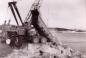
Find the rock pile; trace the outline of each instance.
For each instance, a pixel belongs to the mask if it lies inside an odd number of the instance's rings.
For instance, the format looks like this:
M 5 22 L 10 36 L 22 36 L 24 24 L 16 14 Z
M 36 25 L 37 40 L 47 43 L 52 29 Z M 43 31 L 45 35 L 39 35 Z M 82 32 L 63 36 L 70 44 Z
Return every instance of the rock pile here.
M 78 51 L 76 51 L 76 52 L 72 50 L 72 49 L 65 46 L 59 46 L 55 47 L 51 46 L 48 44 L 28 44 L 28 47 L 27 47 L 23 49 L 18 50 L 14 50 L 14 52 L 10 54 L 6 57 L 3 58 L 85 58 L 85 56 L 82 56 L 80 52 Z

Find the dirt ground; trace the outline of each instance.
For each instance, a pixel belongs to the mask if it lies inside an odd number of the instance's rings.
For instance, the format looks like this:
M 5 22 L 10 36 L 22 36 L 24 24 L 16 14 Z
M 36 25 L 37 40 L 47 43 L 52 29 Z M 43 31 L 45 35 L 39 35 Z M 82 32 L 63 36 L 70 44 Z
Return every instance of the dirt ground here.
M 0 43 L 0 57 L 2 57 L 6 56 L 11 53 L 12 53 L 12 49 L 8 46 L 4 44 Z
M 70 33 L 66 32 L 66 33 L 55 31 L 51 31 L 53 35 L 54 33 L 55 37 L 56 37 L 64 44 L 66 44 L 70 47 L 75 50 L 78 50 L 85 55 L 86 55 L 86 45 L 85 47 L 86 43 L 86 33 Z M 1 58 L 8 55 L 12 53 L 13 51 L 10 47 L 4 44 L 0 43 L 0 58 Z

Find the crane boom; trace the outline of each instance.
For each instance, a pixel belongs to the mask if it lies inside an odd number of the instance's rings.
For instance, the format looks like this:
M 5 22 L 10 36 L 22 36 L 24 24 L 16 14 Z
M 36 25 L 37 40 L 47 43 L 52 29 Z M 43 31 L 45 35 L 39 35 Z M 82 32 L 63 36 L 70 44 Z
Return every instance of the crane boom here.
M 27 15 L 24 22 L 27 22 L 31 20 L 29 20 L 31 16 L 31 10 L 35 9 L 39 9 L 41 5 L 42 1 L 43 0 L 35 0 L 35 1 L 32 5 L 30 10 Z
M 16 21 L 17 25 L 19 25 L 16 14 L 17 13 L 18 16 L 23 26 L 23 22 L 21 18 L 20 14 L 16 5 L 17 2 L 10 2 L 8 3 L 11 10 Z M 16 11 L 16 12 L 15 12 L 15 11 Z
M 54 42 L 53 38 L 54 39 L 56 38 L 54 37 L 53 36 L 49 31 L 47 27 L 43 21 L 40 14 L 39 10 L 41 2 L 40 4 L 40 2 L 41 0 L 36 1 L 38 0 L 35 1 L 37 2 L 34 2 L 26 18 L 26 22 L 27 22 L 30 24 L 28 25 L 33 25 L 36 30 L 40 35 L 41 36 L 46 38 L 48 42 Z M 59 44 L 60 46 L 60 44 L 59 40 L 57 44 Z M 32 22 L 30 23 L 28 22 Z

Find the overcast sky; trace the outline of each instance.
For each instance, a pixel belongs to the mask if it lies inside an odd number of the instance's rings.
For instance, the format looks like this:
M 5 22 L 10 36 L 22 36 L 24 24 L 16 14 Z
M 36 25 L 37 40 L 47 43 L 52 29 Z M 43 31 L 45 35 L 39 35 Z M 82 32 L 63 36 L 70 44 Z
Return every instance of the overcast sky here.
M 61 27 L 70 28 L 85 29 L 86 31 L 86 1 L 84 0 L 43 0 L 42 5 L 40 9 L 42 17 L 44 21 L 47 25 L 49 27 Z M 8 6 L 8 2 L 10 1 L 14 1 L 12 0 L 0 0 L 0 24 L 3 24 L 4 22 L 4 20 L 8 20 L 11 19 L 11 24 L 16 24 L 13 16 L 11 12 L 9 7 Z M 18 2 L 17 5 L 19 9 L 20 14 L 21 14 L 23 20 L 24 20 L 27 14 L 28 13 L 31 6 L 34 1 L 35 0 L 15 0 Z

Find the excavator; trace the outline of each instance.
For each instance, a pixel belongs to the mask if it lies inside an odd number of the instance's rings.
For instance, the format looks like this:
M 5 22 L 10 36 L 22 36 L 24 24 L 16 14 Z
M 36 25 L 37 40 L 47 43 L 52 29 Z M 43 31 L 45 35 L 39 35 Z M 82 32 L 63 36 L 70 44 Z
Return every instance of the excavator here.
M 12 48 L 22 49 L 20 48 L 23 47 L 23 46 L 26 47 L 25 45 L 31 44 L 32 45 L 38 45 L 36 46 L 40 45 L 40 48 L 39 49 L 37 48 L 39 51 L 41 56 L 42 55 L 45 53 L 54 55 L 53 58 L 58 58 L 58 57 L 62 58 L 63 55 L 65 57 L 66 55 L 66 58 L 70 58 L 69 57 L 71 58 L 73 52 L 74 53 L 74 51 L 73 51 L 70 49 L 69 48 L 66 52 L 67 47 L 64 47 L 59 41 L 55 42 L 55 37 L 53 37 L 53 36 L 49 31 L 47 27 L 43 21 L 41 17 L 40 11 L 39 8 L 40 10 L 42 0 L 36 0 L 32 5 L 30 10 L 25 19 L 24 22 L 23 22 L 20 14 L 18 9 L 16 5 L 17 2 L 16 1 L 10 2 L 8 4 L 11 10 L 17 24 L 17 25 L 18 26 L 14 25 L 13 26 L 9 24 L 8 26 L 8 30 L 7 28 L 4 28 L 2 31 L 2 35 L 3 35 L 2 39 L 5 39 L 1 41 L 4 42 L 10 46 Z M 18 19 L 18 17 L 20 21 L 22 25 L 19 25 Z M 33 47 L 31 50 L 32 50 L 34 49 L 34 46 Z M 34 52 L 35 51 L 37 50 L 34 50 Z
M 6 30 L 2 30 L 4 31 L 2 32 L 6 34 L 4 35 L 8 42 L 9 40 L 10 44 L 8 44 L 12 47 L 15 47 L 20 48 L 23 44 L 24 43 L 32 43 L 37 40 L 38 40 L 39 44 L 40 43 L 43 41 L 49 42 L 53 42 L 55 45 L 55 41 L 54 43 L 52 39 L 54 38 L 50 32 L 49 31 L 47 27 L 43 21 L 42 19 L 39 11 L 41 4 L 42 1 L 40 0 L 36 1 L 38 0 L 36 0 L 32 5 L 30 10 L 26 17 L 25 21 L 23 22 L 18 9 L 16 5 L 17 2 L 16 1 L 10 2 L 8 4 L 11 10 L 17 24 L 17 26 L 13 26 L 9 25 L 11 27 L 7 28 L 10 30 L 4 29 Z M 22 25 L 19 25 L 18 19 L 18 17 L 20 21 Z M 45 38 L 46 39 L 41 39 L 41 38 Z M 34 35 L 31 34 L 32 32 L 33 34 Z M 33 38 L 37 37 L 36 38 L 36 39 Z

